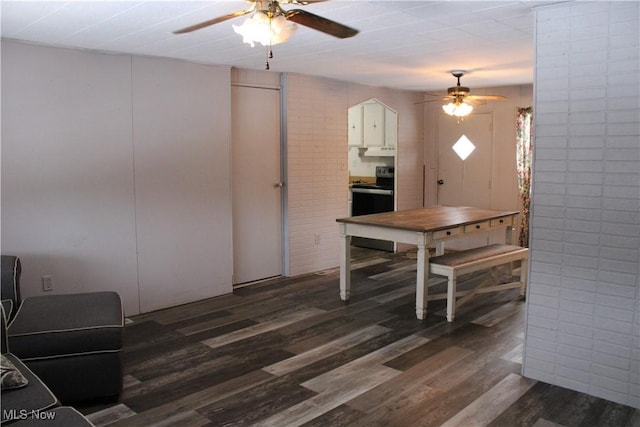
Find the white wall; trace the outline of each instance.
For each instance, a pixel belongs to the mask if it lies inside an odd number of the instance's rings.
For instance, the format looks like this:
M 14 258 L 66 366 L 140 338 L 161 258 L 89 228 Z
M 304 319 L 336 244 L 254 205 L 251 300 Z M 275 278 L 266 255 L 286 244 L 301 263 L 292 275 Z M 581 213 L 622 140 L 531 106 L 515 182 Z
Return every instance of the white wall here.
M 231 138 L 230 68 L 203 66 L 185 62 L 133 57 L 133 154 L 135 162 L 135 189 L 140 307 L 143 312 L 231 292 L 232 265 L 231 166 L 230 142 Z
M 42 294 L 41 279 L 42 275 L 53 275 L 54 293 L 80 292 L 97 289 L 118 291 L 124 299 L 127 313 L 137 313 L 138 303 L 131 119 L 131 58 L 126 56 L 93 55 L 70 50 L 52 49 L 2 41 L 2 253 L 20 255 L 23 265 L 22 285 L 23 297 Z
M 523 372 L 526 376 L 635 407 L 640 409 L 640 151 L 639 147 L 640 129 L 640 36 L 638 28 L 640 4 L 636 2 L 573 2 L 569 4 L 539 9 L 536 14 L 536 101 L 534 109 L 535 132 L 530 265 Z
M 127 315 L 231 292 L 231 207 L 229 183 L 230 112 L 228 68 L 36 46 L 2 40 L 2 253 L 19 255 L 23 262 L 22 288 L 24 296 L 42 295 L 41 276 L 53 275 L 54 293 L 114 290 L 122 295 Z

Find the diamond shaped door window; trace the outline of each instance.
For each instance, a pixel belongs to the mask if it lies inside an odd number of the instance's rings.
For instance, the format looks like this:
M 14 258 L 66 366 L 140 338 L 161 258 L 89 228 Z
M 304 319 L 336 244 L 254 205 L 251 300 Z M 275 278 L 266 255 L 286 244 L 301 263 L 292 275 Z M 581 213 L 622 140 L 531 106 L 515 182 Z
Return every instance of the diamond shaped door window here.
M 458 140 L 452 147 L 455 152 L 464 161 L 476 148 L 474 144 L 463 134 Z

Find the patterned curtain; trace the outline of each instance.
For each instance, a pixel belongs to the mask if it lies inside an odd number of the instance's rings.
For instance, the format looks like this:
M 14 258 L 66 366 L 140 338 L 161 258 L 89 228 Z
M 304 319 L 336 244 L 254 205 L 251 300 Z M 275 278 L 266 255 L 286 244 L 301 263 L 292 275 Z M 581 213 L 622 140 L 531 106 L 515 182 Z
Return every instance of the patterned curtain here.
M 528 247 L 529 241 L 529 216 L 531 192 L 531 172 L 533 141 L 533 111 L 532 107 L 518 108 L 516 125 L 517 137 L 516 159 L 517 163 L 518 184 L 522 207 L 522 214 L 519 229 L 519 245 L 523 247 Z

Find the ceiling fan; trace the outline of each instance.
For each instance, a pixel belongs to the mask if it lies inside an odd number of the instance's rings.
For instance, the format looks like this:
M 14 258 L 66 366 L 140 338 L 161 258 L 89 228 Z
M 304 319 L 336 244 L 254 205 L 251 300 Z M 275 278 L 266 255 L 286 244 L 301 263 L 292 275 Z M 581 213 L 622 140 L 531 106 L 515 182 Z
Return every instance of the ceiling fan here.
M 296 23 L 341 39 L 348 38 L 356 35 L 359 31 L 355 29 L 301 9 L 284 10 L 280 4 L 304 5 L 326 1 L 322 0 L 245 0 L 252 5 L 247 9 L 233 12 L 172 32 L 177 35 L 191 32 L 235 18 L 251 14 L 250 18 L 239 26 L 234 25 L 234 30 L 243 36 L 244 42 L 254 45 L 254 42 L 259 42 L 268 47 L 267 57 L 272 58 L 271 45 L 285 41 L 292 35 L 296 28 Z M 269 69 L 268 59 L 265 68 Z
M 449 101 L 449 104 L 443 106 L 444 111 L 448 114 L 460 117 L 466 116 L 472 111 L 473 107 L 471 104 L 478 105 L 483 105 L 487 101 L 502 101 L 508 98 L 498 95 L 469 95 L 470 91 L 468 87 L 461 86 L 460 79 L 466 72 L 462 70 L 454 70 L 450 73 L 457 78 L 457 85 L 453 87 L 448 87 L 446 97 L 440 94 L 426 93 L 426 95 L 438 97 L 439 98 L 422 101 L 415 104 L 439 101 Z
M 306 5 L 310 3 L 317 3 L 327 1 L 325 0 L 270 0 L 246 0 L 245 2 L 253 4 L 248 9 L 234 12 L 175 31 L 174 34 L 181 34 L 191 32 L 197 30 L 238 17 L 244 16 L 254 12 L 263 12 L 269 17 L 283 16 L 285 19 L 334 36 L 340 38 L 348 38 L 356 35 L 358 30 L 300 9 L 292 9 L 287 11 L 281 8 L 280 4 L 285 4 Z

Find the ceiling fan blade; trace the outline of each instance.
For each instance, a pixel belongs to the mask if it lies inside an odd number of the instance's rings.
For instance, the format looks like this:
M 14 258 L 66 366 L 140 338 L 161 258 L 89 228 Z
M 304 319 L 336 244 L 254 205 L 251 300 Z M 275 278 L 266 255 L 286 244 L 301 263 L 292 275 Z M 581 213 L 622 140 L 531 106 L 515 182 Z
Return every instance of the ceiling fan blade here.
M 233 12 L 229 14 L 225 15 L 206 21 L 184 28 L 173 32 L 173 34 L 179 34 L 188 33 L 197 30 L 219 23 L 238 17 L 246 15 L 254 11 L 255 5 L 247 10 Z
M 328 1 L 329 0 L 291 0 L 287 1 L 280 1 L 280 3 L 287 3 L 299 5 L 307 5 L 311 3 L 316 3 Z
M 339 38 L 348 38 L 356 35 L 359 31 L 355 29 L 328 19 L 305 11 L 300 9 L 293 9 L 286 12 L 285 17 L 286 19 L 305 26 Z
M 466 98 L 465 96 L 464 102 L 470 104 L 474 106 L 486 105 L 487 104 L 486 102 L 482 100 L 472 99 L 471 98 L 467 96 Z
M 478 100 L 485 100 L 500 101 L 505 100 L 508 98 L 504 96 L 494 95 L 469 95 L 465 97 L 465 99 Z
M 449 96 L 444 94 L 440 93 L 442 94 L 430 93 L 425 93 L 425 95 L 439 97 Z
M 421 101 L 414 103 L 415 105 L 420 104 L 438 101 L 451 101 L 452 97 L 446 96 L 445 97 L 441 97 L 439 98 Z

